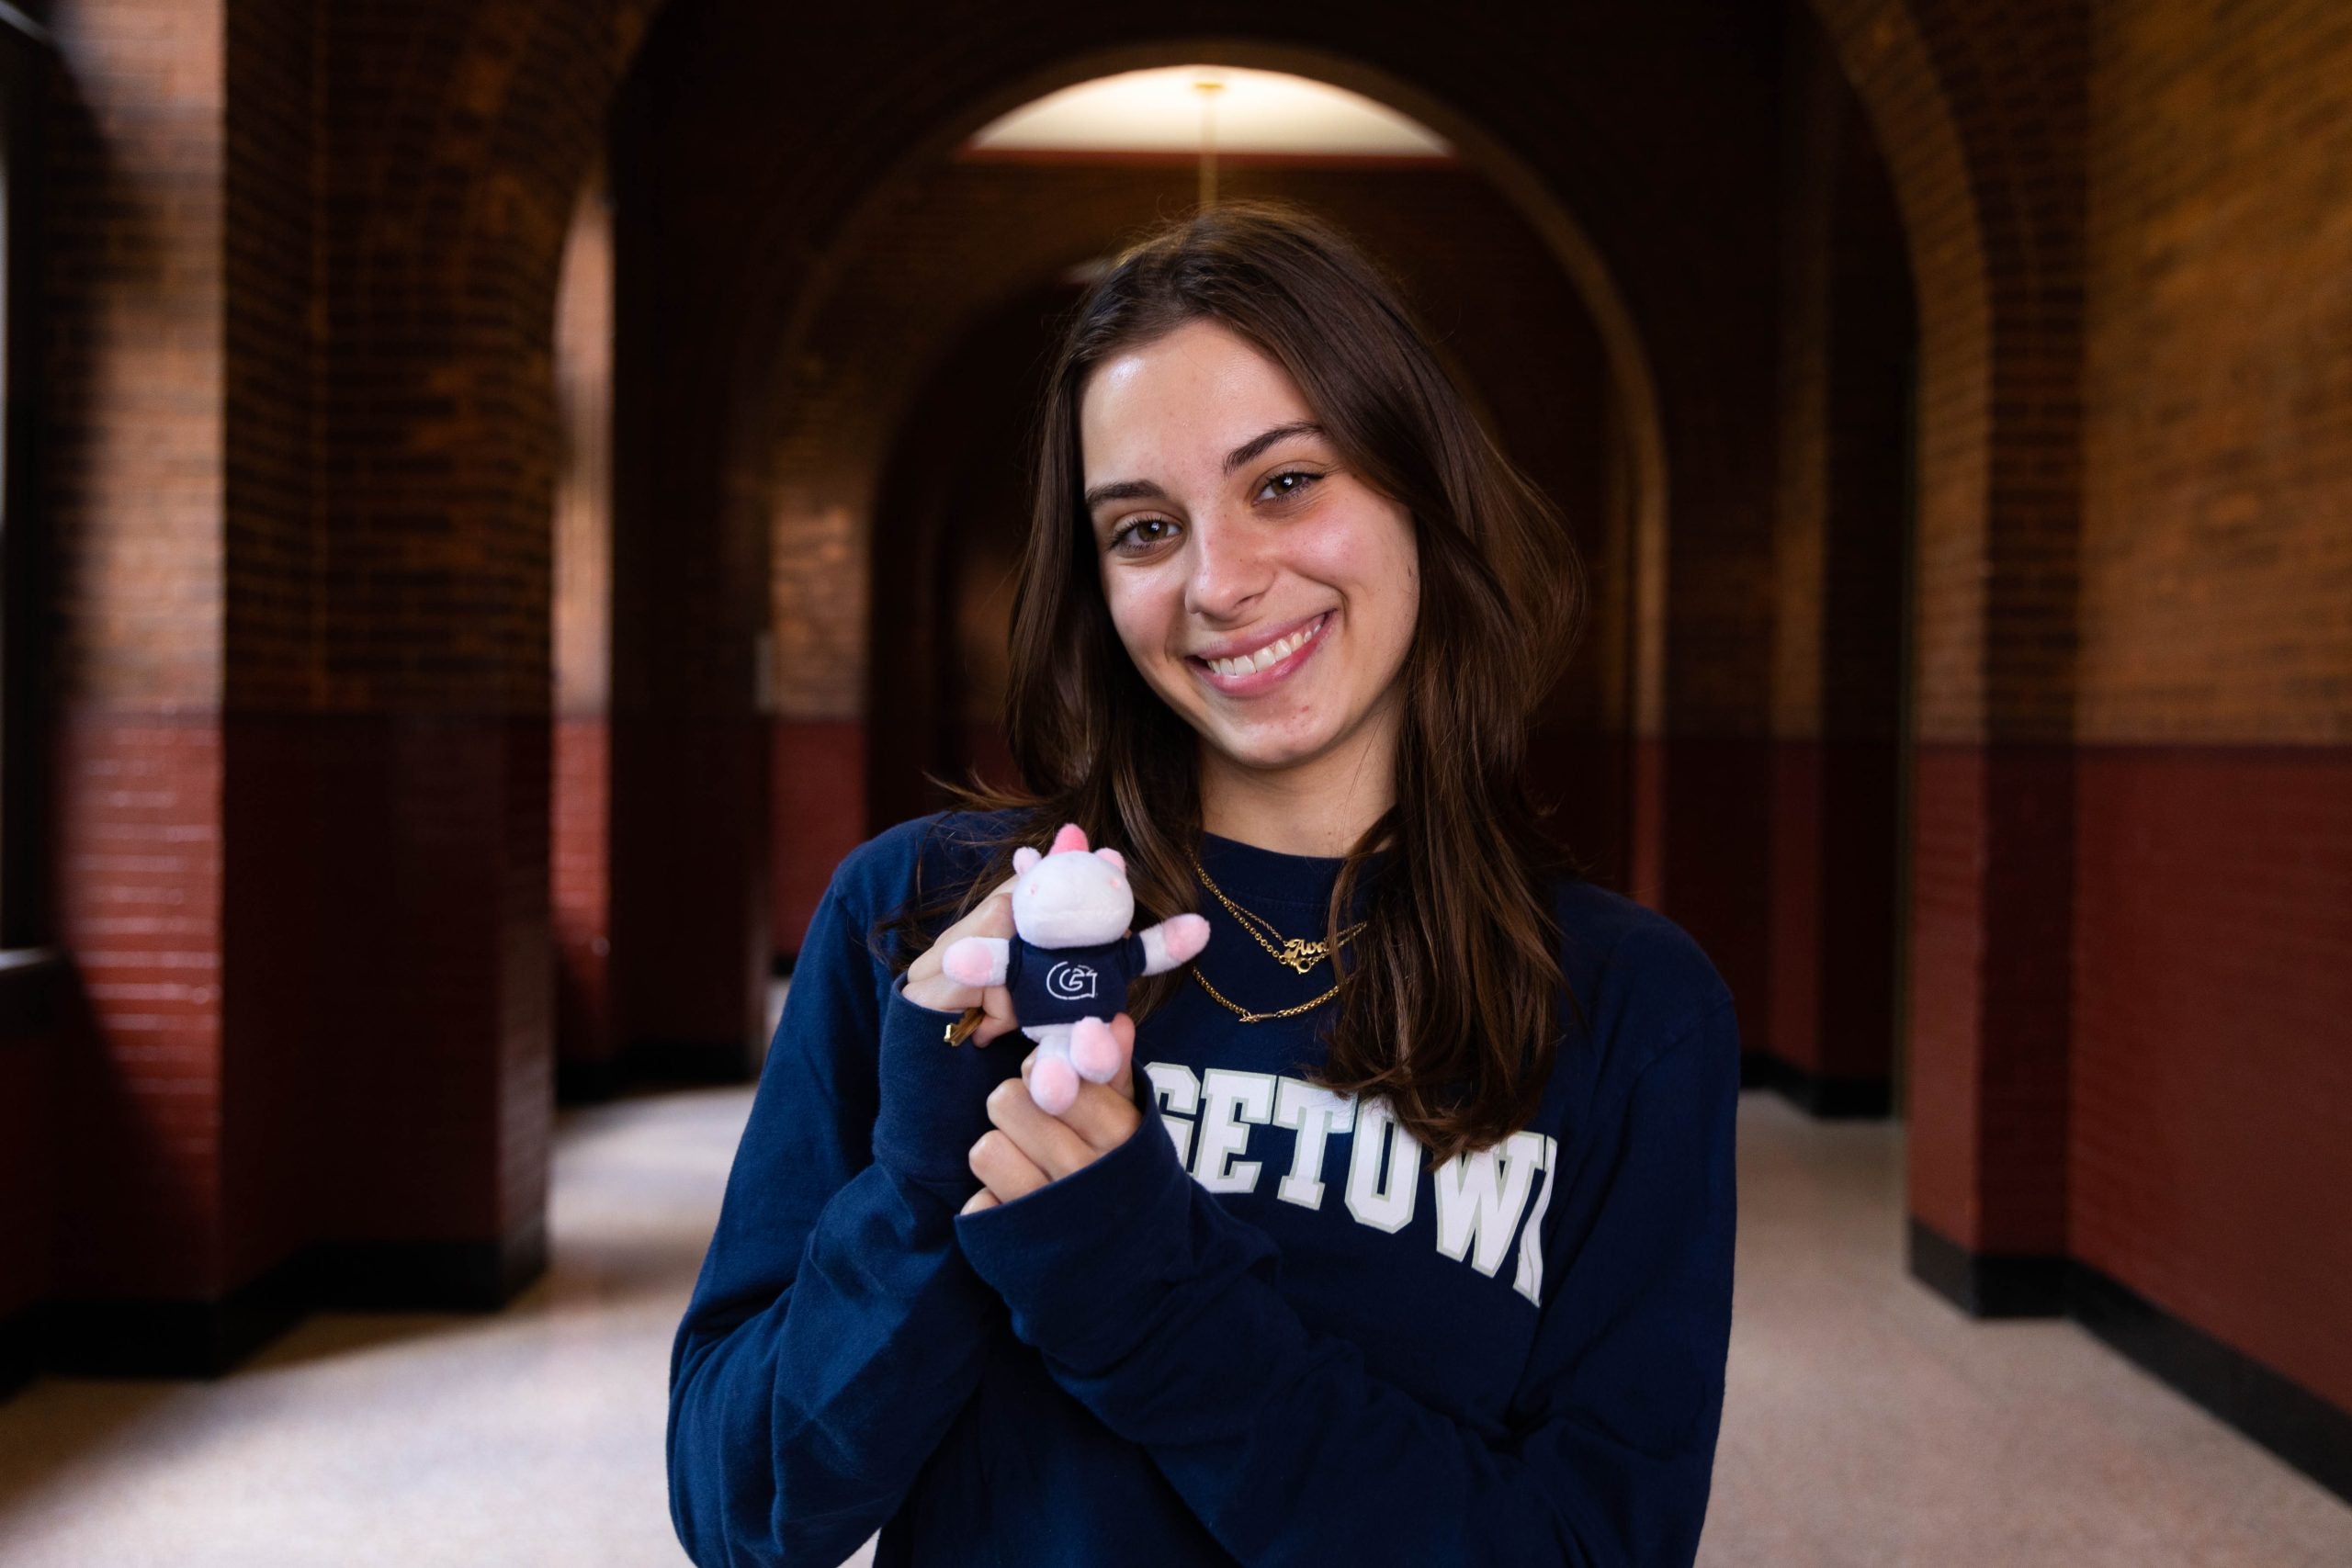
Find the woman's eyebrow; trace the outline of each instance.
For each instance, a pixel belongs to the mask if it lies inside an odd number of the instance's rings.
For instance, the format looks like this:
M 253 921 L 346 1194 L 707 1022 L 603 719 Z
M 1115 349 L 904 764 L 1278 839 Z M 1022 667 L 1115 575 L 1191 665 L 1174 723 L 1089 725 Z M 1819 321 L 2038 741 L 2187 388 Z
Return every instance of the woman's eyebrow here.
M 1323 434 L 1322 426 L 1312 421 L 1297 421 L 1272 427 L 1229 452 L 1223 462 L 1223 472 L 1228 475 L 1278 441 L 1297 434 Z
M 1164 500 L 1168 499 L 1165 491 L 1155 483 L 1146 480 L 1125 480 L 1102 484 L 1088 490 L 1083 496 L 1083 509 L 1091 513 L 1104 502 L 1109 501 L 1144 498 Z
M 1325 434 L 1322 426 L 1314 421 L 1295 421 L 1268 428 L 1227 454 L 1222 464 L 1223 472 L 1229 474 L 1279 441 L 1295 435 Z M 1082 507 L 1090 513 L 1105 502 L 1130 499 L 1169 499 L 1164 490 L 1151 480 L 1132 479 L 1108 482 L 1090 488 L 1083 493 Z

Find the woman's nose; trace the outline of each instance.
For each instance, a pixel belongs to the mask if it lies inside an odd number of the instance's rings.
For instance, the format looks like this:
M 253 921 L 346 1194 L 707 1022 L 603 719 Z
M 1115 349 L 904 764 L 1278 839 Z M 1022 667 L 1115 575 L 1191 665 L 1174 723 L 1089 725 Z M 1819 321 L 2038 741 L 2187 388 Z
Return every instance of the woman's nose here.
M 1267 547 L 1257 530 L 1216 513 L 1196 518 L 1191 574 L 1187 583 L 1188 609 L 1210 619 L 1226 619 L 1246 611 L 1250 602 L 1264 591 L 1272 573 Z

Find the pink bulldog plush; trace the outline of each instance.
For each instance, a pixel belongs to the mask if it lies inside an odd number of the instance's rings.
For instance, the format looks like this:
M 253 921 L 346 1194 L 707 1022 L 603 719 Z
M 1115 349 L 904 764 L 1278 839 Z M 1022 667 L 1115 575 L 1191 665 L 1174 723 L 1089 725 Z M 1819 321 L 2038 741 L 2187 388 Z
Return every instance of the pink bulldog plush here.
M 1170 970 L 1196 956 L 1208 941 L 1209 923 L 1198 914 L 1183 913 L 1133 935 L 1125 934 L 1136 909 L 1120 853 L 1107 847 L 1089 852 L 1083 830 L 1075 823 L 1062 826 L 1045 855 L 1023 845 L 1012 857 L 1019 876 L 1012 893 L 1016 938 L 966 937 L 949 945 L 941 958 L 943 972 L 964 986 L 1007 986 L 1021 1032 L 1039 1043 L 1028 1085 L 1038 1107 L 1058 1116 L 1075 1102 L 1080 1079 L 1108 1084 L 1119 1070 L 1119 1049 L 1108 1021 L 1125 1007 L 1127 987 L 1133 979 Z

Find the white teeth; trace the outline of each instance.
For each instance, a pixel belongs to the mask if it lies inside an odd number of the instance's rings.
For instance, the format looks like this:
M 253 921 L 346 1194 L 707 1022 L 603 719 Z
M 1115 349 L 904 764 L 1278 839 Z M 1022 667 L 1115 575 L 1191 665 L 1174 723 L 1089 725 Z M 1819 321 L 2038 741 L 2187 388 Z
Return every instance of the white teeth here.
M 1241 677 L 1270 667 L 1301 647 L 1319 631 L 1322 621 L 1319 616 L 1317 621 L 1303 628 L 1259 649 L 1253 654 L 1208 660 L 1209 667 L 1217 673 L 1229 679 Z

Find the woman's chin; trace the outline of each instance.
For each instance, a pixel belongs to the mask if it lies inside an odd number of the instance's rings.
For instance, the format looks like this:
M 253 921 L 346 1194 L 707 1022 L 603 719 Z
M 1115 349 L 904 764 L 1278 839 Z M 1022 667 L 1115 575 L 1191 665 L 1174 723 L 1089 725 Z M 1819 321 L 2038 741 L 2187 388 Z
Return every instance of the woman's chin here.
M 1329 738 L 1321 734 L 1238 735 L 1212 728 L 1206 737 L 1208 746 L 1232 766 L 1251 772 L 1278 773 L 1310 761 L 1329 749 Z

